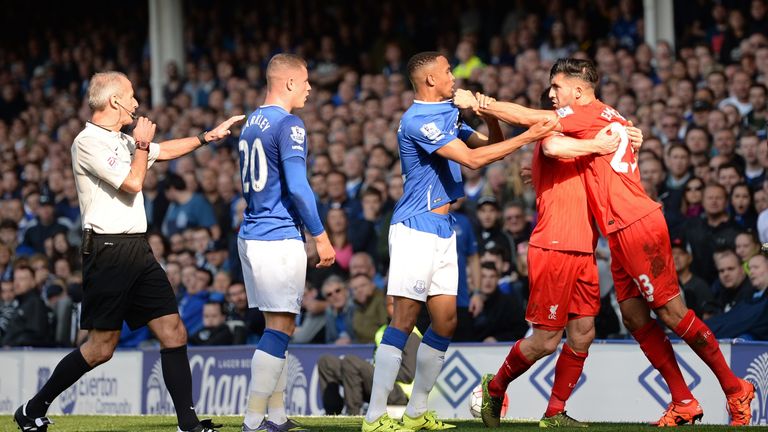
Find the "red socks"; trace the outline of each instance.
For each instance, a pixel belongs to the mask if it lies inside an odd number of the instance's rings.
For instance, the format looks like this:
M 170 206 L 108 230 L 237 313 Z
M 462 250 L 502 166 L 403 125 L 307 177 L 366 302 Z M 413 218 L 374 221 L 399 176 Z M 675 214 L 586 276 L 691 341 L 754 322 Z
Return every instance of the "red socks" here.
M 509 383 L 527 371 L 532 366 L 533 362 L 527 359 L 522 353 L 519 346 L 522 340 L 518 340 L 512 348 L 493 380 L 488 384 L 489 393 L 492 397 L 503 398 Z
M 660 373 L 669 387 L 673 402 L 679 402 L 686 400 L 694 399 L 694 398 L 683 378 L 681 371 L 675 357 L 673 349 L 669 340 L 662 329 L 653 319 L 644 326 L 631 334 L 640 345 L 642 350 L 650 362 Z
M 684 340 L 710 368 L 713 371 L 726 395 L 731 395 L 741 390 L 741 385 L 738 379 L 727 364 L 720 350 L 719 344 L 715 336 L 706 324 L 697 317 L 691 309 L 673 331 Z
M 547 409 L 544 415 L 549 417 L 564 411 L 565 403 L 570 396 L 578 381 L 582 373 L 585 360 L 589 353 L 576 353 L 568 344 L 564 344 L 556 364 L 555 371 L 555 376 L 551 395 Z

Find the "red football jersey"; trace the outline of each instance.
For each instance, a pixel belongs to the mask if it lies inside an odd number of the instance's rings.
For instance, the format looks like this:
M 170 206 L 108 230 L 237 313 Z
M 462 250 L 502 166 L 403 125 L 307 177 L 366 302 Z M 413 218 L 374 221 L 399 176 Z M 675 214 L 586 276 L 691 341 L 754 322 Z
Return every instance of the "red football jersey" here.
M 537 142 L 534 149 L 532 165 L 532 179 L 536 194 L 536 205 L 538 213 L 538 220 L 529 242 L 538 248 L 589 253 L 593 253 L 596 236 L 592 222 L 592 216 L 589 211 L 585 189 L 575 159 L 562 160 L 545 156 L 541 148 L 541 142 Z
M 620 133 L 621 139 L 618 149 L 613 153 L 605 155 L 590 155 L 577 158 L 577 163 L 587 191 L 589 206 L 597 221 L 600 229 L 606 235 L 623 228 L 655 210 L 660 209 L 660 204 L 650 199 L 642 186 L 635 153 L 630 144 L 624 126 L 628 123 L 615 109 L 596 99 L 588 105 L 568 106 L 556 110 L 563 133 L 576 138 L 594 138 L 601 129 L 612 122 L 616 124 L 615 132 Z

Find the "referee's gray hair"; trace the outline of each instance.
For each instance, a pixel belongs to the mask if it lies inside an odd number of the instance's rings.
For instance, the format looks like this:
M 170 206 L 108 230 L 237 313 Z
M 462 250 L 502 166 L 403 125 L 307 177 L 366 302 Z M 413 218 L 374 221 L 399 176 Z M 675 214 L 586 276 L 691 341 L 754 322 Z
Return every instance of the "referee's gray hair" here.
M 121 90 L 120 86 L 121 78 L 127 79 L 127 76 L 123 73 L 115 71 L 109 71 L 105 72 L 100 72 L 93 75 L 90 81 L 87 94 L 89 108 L 93 111 L 98 111 L 102 110 L 107 106 L 109 98 L 113 95 L 119 94 Z

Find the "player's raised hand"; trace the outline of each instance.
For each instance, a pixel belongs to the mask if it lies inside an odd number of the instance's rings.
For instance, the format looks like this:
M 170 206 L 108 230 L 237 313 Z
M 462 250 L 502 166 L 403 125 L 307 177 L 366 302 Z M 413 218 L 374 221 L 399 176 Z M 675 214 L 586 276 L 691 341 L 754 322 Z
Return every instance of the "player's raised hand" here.
M 548 120 L 541 121 L 537 123 L 532 126 L 524 133 L 531 143 L 539 140 L 549 135 L 559 123 L 555 120 L 551 119 L 546 119 Z
M 620 134 L 613 131 L 613 122 L 600 130 L 594 139 L 596 146 L 596 153 L 604 155 L 605 154 L 609 154 L 615 152 L 618 148 L 620 141 Z
M 242 121 L 245 117 L 245 115 L 236 115 L 238 116 L 233 116 L 228 119 L 220 124 L 210 131 L 206 133 L 205 137 L 208 142 L 215 141 L 222 139 L 231 134 L 230 128 L 231 128 L 233 124 Z
M 462 89 L 457 89 L 454 95 L 453 102 L 455 106 L 461 109 L 471 108 L 474 110 L 478 110 L 478 101 L 475 97 L 470 91 Z
M 637 152 L 640 148 L 642 144 L 643 140 L 643 134 L 641 129 L 634 127 L 632 121 L 629 121 L 626 128 L 627 134 L 629 138 L 630 143 L 632 146 L 633 151 Z
M 133 130 L 133 137 L 136 142 L 145 143 L 149 143 L 153 140 L 155 133 L 156 125 L 147 118 L 142 116 L 137 121 L 136 125 Z
M 332 246 L 326 232 L 323 233 L 316 237 L 315 236 L 316 243 L 316 247 L 318 254 L 320 260 L 316 266 L 316 268 L 329 267 L 335 262 L 335 251 Z

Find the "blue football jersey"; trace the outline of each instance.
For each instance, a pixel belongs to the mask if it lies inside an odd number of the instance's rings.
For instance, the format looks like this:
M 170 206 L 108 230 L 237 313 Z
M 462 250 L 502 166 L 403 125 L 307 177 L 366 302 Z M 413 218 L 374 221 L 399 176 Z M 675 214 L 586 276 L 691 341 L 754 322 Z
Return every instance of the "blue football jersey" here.
M 395 224 L 444 205 L 464 196 L 463 183 L 459 164 L 434 153 L 438 149 L 456 138 L 466 141 L 474 133 L 473 129 L 460 120 L 458 108 L 450 101 L 431 103 L 415 101 L 413 105 L 403 114 L 398 131 L 398 141 L 402 171 L 404 178 L 404 194 L 397 202 L 391 223 Z
M 290 197 L 281 163 L 286 159 L 296 157 L 306 163 L 307 147 L 305 127 L 302 120 L 278 105 L 266 105 L 260 107 L 250 114 L 242 130 L 239 142 L 240 162 L 243 195 L 247 203 L 243 221 L 239 231 L 239 237 L 252 240 L 267 240 L 302 239 L 303 235 L 301 218 Z

